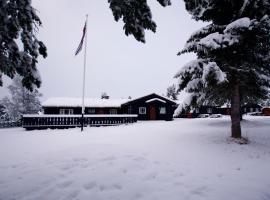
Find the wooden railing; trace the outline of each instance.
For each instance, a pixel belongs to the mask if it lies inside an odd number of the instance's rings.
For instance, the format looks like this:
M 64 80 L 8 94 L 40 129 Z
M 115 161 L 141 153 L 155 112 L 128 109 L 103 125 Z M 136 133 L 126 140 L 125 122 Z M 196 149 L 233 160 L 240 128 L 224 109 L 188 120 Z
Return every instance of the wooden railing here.
M 24 115 L 23 118 L 22 122 L 22 126 L 27 129 L 31 129 L 52 128 L 60 128 L 77 127 L 81 126 L 81 119 L 82 121 L 81 115 Z M 84 115 L 84 119 L 83 122 L 84 126 L 109 126 L 116 125 L 133 123 L 137 122 L 137 115 Z

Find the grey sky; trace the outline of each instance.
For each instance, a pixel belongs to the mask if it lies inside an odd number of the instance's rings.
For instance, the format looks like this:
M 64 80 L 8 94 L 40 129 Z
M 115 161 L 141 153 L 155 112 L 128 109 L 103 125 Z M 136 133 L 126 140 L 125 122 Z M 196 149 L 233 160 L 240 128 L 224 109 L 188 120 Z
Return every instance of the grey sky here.
M 100 97 L 101 92 L 106 92 L 113 98 L 125 98 L 129 96 L 136 97 L 152 92 L 165 93 L 167 88 L 173 81 L 174 74 L 187 62 L 194 58 L 193 55 L 176 56 L 177 52 L 182 48 L 191 33 L 202 26 L 204 24 L 192 20 L 190 15 L 185 11 L 183 0 L 176 0 L 172 1 L 173 5 L 165 8 L 161 7 L 156 0 L 149 1 L 154 19 L 157 24 L 157 34 L 146 31 L 146 44 L 139 43 L 132 36 L 126 37 L 122 28 L 124 24 L 115 22 L 108 4 L 106 0 L 48 0 L 44 1 L 40 0 L 33 0 L 33 6 L 39 11 L 39 15 L 42 20 L 43 26 L 40 30 L 38 36 L 46 45 L 48 49 L 48 56 L 45 60 L 40 58 L 38 67 L 43 81 L 42 86 L 40 90 L 43 94 L 43 100 L 52 97 L 81 97 L 82 93 L 82 81 L 83 51 L 75 58 L 74 53 L 79 43 L 82 33 L 86 13 L 89 13 L 88 34 L 88 49 L 86 79 L 86 97 Z

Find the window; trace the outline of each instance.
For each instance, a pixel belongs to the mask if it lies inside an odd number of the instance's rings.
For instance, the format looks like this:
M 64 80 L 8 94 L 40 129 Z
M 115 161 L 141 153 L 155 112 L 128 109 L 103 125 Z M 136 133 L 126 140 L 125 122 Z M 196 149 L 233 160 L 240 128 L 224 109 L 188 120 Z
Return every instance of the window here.
M 73 109 L 60 109 L 60 114 L 64 115 L 68 115 L 71 114 L 69 115 L 73 114 Z
M 199 113 L 199 108 L 196 108 L 195 111 L 195 113 Z
M 166 107 L 160 107 L 160 114 L 166 114 Z
M 146 114 L 146 107 L 139 107 L 139 114 Z
M 88 108 L 87 110 L 87 114 L 95 114 L 95 109 L 93 108 Z
M 110 109 L 109 112 L 111 114 L 117 114 L 117 109 Z
M 212 108 L 207 108 L 207 113 L 210 114 L 212 113 Z
M 250 108 L 250 112 L 253 112 L 253 108 Z
M 132 106 L 129 106 L 128 109 L 128 114 L 132 114 Z

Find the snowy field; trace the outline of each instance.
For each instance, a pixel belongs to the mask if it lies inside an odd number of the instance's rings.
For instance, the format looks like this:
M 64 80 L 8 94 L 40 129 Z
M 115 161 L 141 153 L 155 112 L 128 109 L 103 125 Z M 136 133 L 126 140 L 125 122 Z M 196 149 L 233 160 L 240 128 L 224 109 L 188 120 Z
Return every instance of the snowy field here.
M 153 122 L 140 122 L 136 124 L 113 127 L 104 127 L 86 128 L 85 132 L 81 134 L 80 129 L 58 130 L 48 130 L 26 131 L 20 128 L 12 129 L 0 129 L 0 200 L 129 200 L 263 200 L 270 200 L 270 117 L 250 117 L 243 120 L 243 135 L 248 137 L 252 142 L 248 145 L 239 145 L 227 142 L 230 130 L 230 123 L 229 118 L 213 119 L 180 119 L 170 122 L 159 121 Z

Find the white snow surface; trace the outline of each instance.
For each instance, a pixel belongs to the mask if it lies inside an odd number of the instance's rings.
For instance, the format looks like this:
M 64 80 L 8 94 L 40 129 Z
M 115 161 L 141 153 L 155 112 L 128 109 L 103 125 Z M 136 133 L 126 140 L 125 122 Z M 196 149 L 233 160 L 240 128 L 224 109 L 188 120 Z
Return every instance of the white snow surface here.
M 228 33 L 235 29 L 248 28 L 249 28 L 250 24 L 251 24 L 251 20 L 247 17 L 245 17 L 234 21 L 228 25 L 227 26 L 225 30 L 224 29 L 224 33 Z
M 171 122 L 160 121 L 140 122 L 136 124 L 113 127 L 104 127 L 86 128 L 82 134 L 79 128 L 64 130 L 45 130 L 25 131 L 21 128 L 0 129 L 0 200 L 70 200 L 74 199 L 84 200 L 162 200 L 166 199 L 173 200 L 266 200 L 270 199 L 270 177 L 269 173 L 270 165 L 270 117 L 246 117 L 242 123 L 243 135 L 247 135 L 251 142 L 247 145 L 240 145 L 226 142 L 230 131 L 230 121 L 228 117 L 217 119 L 177 119 Z
M 82 103 L 82 99 L 80 98 L 59 97 L 58 97 L 54 97 L 48 99 L 42 103 L 42 106 L 51 107 L 59 107 L 63 106 L 70 107 L 81 107 Z M 121 104 L 125 103 L 131 100 L 127 99 L 105 99 L 89 98 L 85 98 L 84 103 L 85 107 L 121 107 Z
M 216 79 L 218 84 L 220 83 L 224 83 L 222 82 L 227 81 L 226 75 L 218 66 L 215 62 L 209 62 L 208 64 L 204 66 L 203 71 L 202 79 L 205 84 L 207 84 L 207 78 L 211 72 L 214 72 L 215 76 L 215 80 Z

